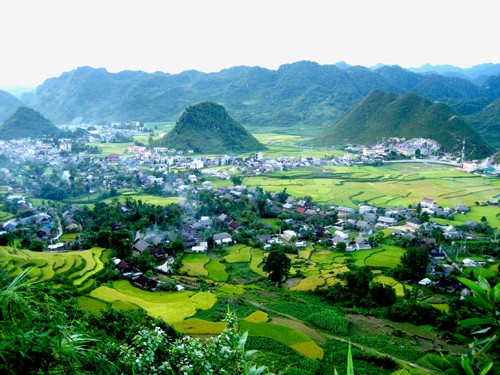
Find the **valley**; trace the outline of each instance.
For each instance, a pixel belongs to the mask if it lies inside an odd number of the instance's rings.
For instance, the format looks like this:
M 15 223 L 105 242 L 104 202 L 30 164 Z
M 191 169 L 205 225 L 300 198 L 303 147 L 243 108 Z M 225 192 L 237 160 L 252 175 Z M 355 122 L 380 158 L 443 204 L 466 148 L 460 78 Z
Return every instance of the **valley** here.
M 499 179 L 465 172 L 460 168 L 424 160 L 395 163 L 363 164 L 361 155 L 353 153 L 351 163 L 332 165 L 300 165 L 286 170 L 252 174 L 248 166 L 240 163 L 211 167 L 230 176 L 230 180 L 172 165 L 165 175 L 164 184 L 174 183 L 167 197 L 160 191 L 120 184 L 134 155 L 126 155 L 131 143 L 89 144 L 98 148 L 97 161 L 109 152 L 125 155 L 124 164 L 107 167 L 111 197 L 98 185 L 99 175 L 94 172 L 91 187 L 94 192 L 60 200 L 26 197 L 29 210 L 49 212 L 66 227 L 59 250 L 38 252 L 24 249 L 21 240 L 28 228 L 14 230 L 11 245 L 0 247 L 0 263 L 12 277 L 29 270 L 27 277 L 35 284 L 42 282 L 75 291 L 77 307 L 96 317 L 110 309 L 124 313 L 141 311 L 172 326 L 177 332 L 203 338 L 221 334 L 228 325 L 223 320 L 228 308 L 238 317 L 240 332 L 248 331 L 247 349 L 260 349 L 260 354 L 253 360 L 275 372 L 310 374 L 333 367 L 343 372 L 350 342 L 355 366 L 362 373 L 404 374 L 441 373 L 435 362 L 436 352 L 460 357 L 467 350 L 463 343 L 443 337 L 444 322 L 458 306 L 456 294 L 447 292 L 447 286 L 424 287 L 417 282 L 430 271 L 426 267 L 410 281 L 396 275 L 410 244 L 409 238 L 438 239 L 440 246 L 424 247 L 428 254 L 432 248 L 445 254 L 445 260 L 432 260 L 434 267 L 461 269 L 465 274 L 496 278 L 498 274 L 498 242 L 495 238 L 500 226 L 500 207 L 491 203 L 499 200 Z M 261 133 L 254 136 L 266 146 L 258 163 L 264 165 L 271 160 L 342 160 L 346 151 L 303 147 L 303 137 Z M 380 300 L 349 300 L 342 296 L 353 272 L 367 272 L 370 288 L 379 285 L 392 291 Z M 282 247 L 291 263 L 286 279 L 279 286 L 270 282 L 262 266 L 274 247 Z M 394 306 L 407 306 L 406 300 L 426 306 L 419 325 L 398 315 Z M 427 213 L 427 231 L 408 225 L 410 218 L 424 217 L 414 209 L 425 198 L 439 202 Z M 119 255 L 128 261 L 145 280 L 116 269 L 110 257 Z M 140 240 L 149 248 L 163 249 L 165 257 L 156 259 L 139 247 Z M 453 242 L 453 234 L 446 225 L 468 234 L 467 248 L 462 248 L 461 235 Z M 6 186 L 4 203 L 13 209 L 15 205 Z M 470 222 L 491 228 L 484 232 L 468 228 Z M 222 231 L 230 240 L 226 244 L 213 242 Z M 380 224 L 379 217 L 395 217 L 393 225 Z M 471 259 L 482 266 L 463 267 L 465 259 Z M 7 221 L 15 217 L 6 206 L 3 218 Z M 123 233 L 121 245 L 112 244 L 117 233 Z M 166 259 L 170 272 L 157 270 Z M 468 212 L 456 213 L 457 206 L 468 206 Z M 255 162 L 251 153 L 237 156 Z M 146 181 L 147 168 L 140 168 L 142 180 Z M 440 276 L 433 276 L 434 284 L 439 285 Z M 345 214 L 341 207 L 352 209 L 352 213 Z M 73 230 L 68 229 L 71 222 L 77 223 Z M 168 215 L 159 213 L 169 207 Z

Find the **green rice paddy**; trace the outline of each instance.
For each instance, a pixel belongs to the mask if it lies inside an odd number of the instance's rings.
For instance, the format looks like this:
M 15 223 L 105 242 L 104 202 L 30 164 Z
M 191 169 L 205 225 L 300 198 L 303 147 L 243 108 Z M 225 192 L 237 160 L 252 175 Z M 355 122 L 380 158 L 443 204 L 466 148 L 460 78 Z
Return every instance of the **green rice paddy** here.
M 298 352 L 309 358 L 314 359 L 316 358 L 321 359 L 324 354 L 322 349 L 306 334 L 298 330 L 282 325 L 276 324 L 272 324 L 272 321 L 264 323 L 257 322 L 253 322 L 246 320 L 240 320 L 240 332 L 248 331 L 250 335 L 255 336 L 271 338 L 276 340 L 294 349 Z
M 250 247 L 242 244 L 236 244 L 228 247 L 229 252 L 230 253 L 223 258 L 228 262 L 226 263 L 235 263 L 250 262 L 251 258 Z
M 66 274 L 73 282 L 73 284 L 82 290 L 86 289 L 92 282 L 92 277 L 103 269 L 105 262 L 109 261 L 110 251 L 102 248 L 95 248 L 88 250 L 68 252 L 37 252 L 9 247 L 0 247 L 0 263 L 6 267 L 12 275 L 16 275 L 22 272 L 24 268 L 33 267 L 29 274 L 31 282 L 51 280 L 55 275 Z
M 473 206 L 476 201 L 483 202 L 497 199 L 500 191 L 500 179 L 487 178 L 467 173 L 445 165 L 418 163 L 401 163 L 399 164 L 387 164 L 379 167 L 363 166 L 329 166 L 294 170 L 244 178 L 245 185 L 254 187 L 258 186 L 270 191 L 280 192 L 286 187 L 288 192 L 296 198 L 310 196 L 319 203 L 340 205 L 355 207 L 362 203 L 383 207 L 392 207 L 398 205 L 406 206 L 415 204 L 425 197 L 433 198 L 438 201 L 438 205 L 453 207 L 459 204 Z M 499 211 L 495 211 L 490 207 L 486 207 L 484 212 L 478 211 L 479 219 L 487 210 L 493 219 Z

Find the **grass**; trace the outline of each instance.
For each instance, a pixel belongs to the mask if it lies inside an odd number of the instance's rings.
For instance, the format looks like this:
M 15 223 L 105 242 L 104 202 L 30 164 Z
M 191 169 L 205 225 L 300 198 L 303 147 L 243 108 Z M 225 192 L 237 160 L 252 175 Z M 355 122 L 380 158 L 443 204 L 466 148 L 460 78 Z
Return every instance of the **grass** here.
M 279 227 L 277 218 L 262 218 L 260 221 L 264 224 L 269 224 L 273 232 L 278 232 L 280 228 Z

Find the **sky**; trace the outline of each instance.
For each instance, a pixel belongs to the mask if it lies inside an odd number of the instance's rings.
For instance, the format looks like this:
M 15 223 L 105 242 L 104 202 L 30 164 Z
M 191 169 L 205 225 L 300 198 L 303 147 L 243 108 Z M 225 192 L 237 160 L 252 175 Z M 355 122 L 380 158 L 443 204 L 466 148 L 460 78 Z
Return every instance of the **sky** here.
M 126 70 L 161 71 L 173 74 L 192 69 L 204 72 L 213 72 L 234 66 L 245 65 L 277 69 L 280 65 L 305 60 L 328 64 L 344 61 L 351 65 L 373 66 L 380 63 L 414 68 L 426 64 L 448 64 L 465 67 L 488 62 L 500 64 L 498 0 L 241 0 L 16 0 L 0 2 L 0 87 L 37 86 L 47 79 L 82 66 L 102 67 L 111 72 Z

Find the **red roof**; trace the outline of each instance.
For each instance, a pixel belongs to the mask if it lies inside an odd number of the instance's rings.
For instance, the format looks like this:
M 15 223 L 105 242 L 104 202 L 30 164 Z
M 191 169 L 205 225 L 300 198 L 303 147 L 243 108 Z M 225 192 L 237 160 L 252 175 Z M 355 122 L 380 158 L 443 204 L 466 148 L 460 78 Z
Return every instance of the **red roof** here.
M 301 214 L 305 214 L 303 213 L 307 210 L 306 209 L 305 207 L 299 207 L 295 210 Z

